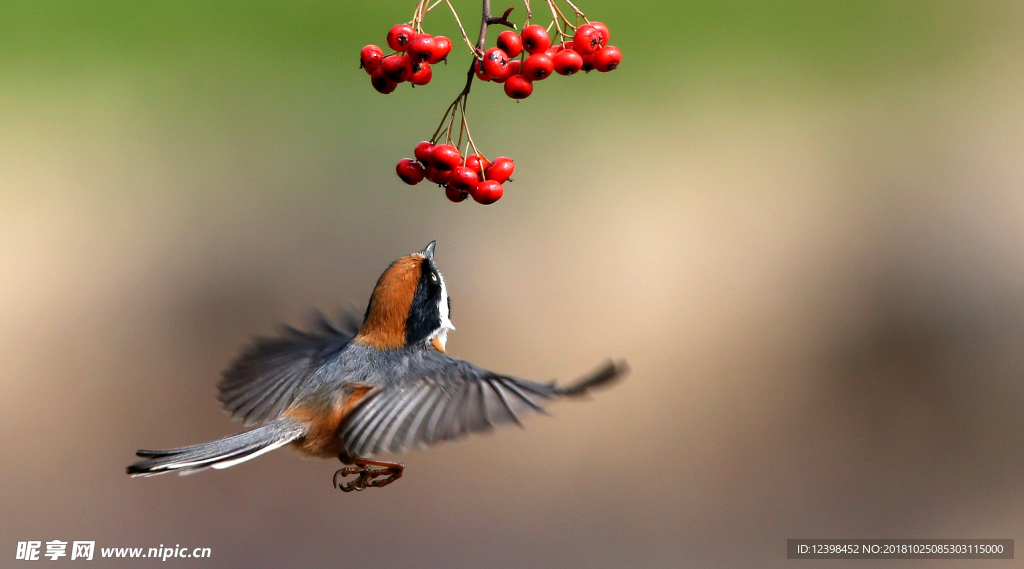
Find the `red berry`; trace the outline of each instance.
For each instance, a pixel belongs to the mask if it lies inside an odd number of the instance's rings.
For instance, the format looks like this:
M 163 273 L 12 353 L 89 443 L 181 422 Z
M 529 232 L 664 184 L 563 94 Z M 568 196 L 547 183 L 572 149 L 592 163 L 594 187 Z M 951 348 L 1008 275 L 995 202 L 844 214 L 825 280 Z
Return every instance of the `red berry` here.
M 553 45 L 544 52 L 552 58 L 556 55 L 562 51 L 572 49 L 572 41 L 568 41 L 561 44 Z
M 415 148 L 414 155 L 419 162 L 425 166 L 429 165 L 431 161 L 431 153 L 434 147 L 434 145 L 428 141 L 421 141 Z
M 360 53 L 360 65 L 368 74 L 372 74 L 380 65 L 383 59 L 383 52 L 380 47 L 371 44 L 364 47 Z
M 476 172 L 465 166 L 456 166 L 450 173 L 448 179 L 448 187 L 463 192 L 471 192 L 475 190 L 479 182 Z
M 603 23 L 599 22 L 591 22 L 590 25 L 594 27 L 601 35 L 601 45 L 602 47 L 606 46 L 610 38 L 610 33 L 607 27 Z
M 432 71 L 429 64 L 425 62 L 419 62 L 412 64 L 413 72 L 410 76 L 409 81 L 414 85 L 425 85 L 429 83 L 432 77 Z
M 514 75 L 519 75 L 519 69 L 523 63 L 518 59 L 512 59 L 509 63 L 509 67 L 505 69 L 505 77 L 500 79 L 496 78 L 491 80 L 499 84 L 504 83 L 511 77 Z
M 493 79 L 499 79 L 507 77 L 507 70 L 509 63 L 509 59 L 506 53 L 499 48 L 491 48 L 485 52 L 482 65 L 485 73 Z
M 511 60 L 506 70 L 507 72 L 505 76 L 501 78 L 495 78 L 492 80 L 496 83 L 501 84 L 505 83 L 508 78 L 516 75 L 520 74 L 521 64 L 522 62 L 519 60 Z
M 536 25 L 532 25 L 524 28 L 521 34 L 523 47 L 527 52 L 531 54 L 547 50 L 551 43 L 547 31 L 542 26 Z
M 396 172 L 401 179 L 406 183 L 410 185 L 416 185 L 424 179 L 425 172 L 422 166 L 414 160 L 406 158 L 399 161 L 396 167 Z
M 600 49 L 593 54 L 593 64 L 596 69 L 601 72 L 608 72 L 617 68 L 623 58 L 620 50 L 613 46 L 608 46 Z
M 594 61 L 594 52 L 589 54 L 581 54 L 583 64 L 581 70 L 588 73 L 595 68 Z
M 505 82 L 504 89 L 506 95 L 514 99 L 523 99 L 529 97 L 533 90 L 533 82 L 522 74 L 509 77 Z
M 510 178 L 514 170 L 514 161 L 510 158 L 502 156 L 496 158 L 490 167 L 485 170 L 485 179 L 501 183 L 503 183 Z
M 553 59 L 553 63 L 554 71 L 561 75 L 568 76 L 576 73 L 581 70 L 583 63 L 583 57 L 577 52 L 571 49 L 559 52 Z
M 501 49 L 507 54 L 509 58 L 513 58 L 517 56 L 522 52 L 523 46 L 522 40 L 518 34 L 510 30 L 501 32 L 497 39 L 497 47 Z
M 450 171 L 441 171 L 437 169 L 432 165 L 425 166 L 425 178 L 441 186 L 447 184 L 448 178 Z
M 431 164 L 438 170 L 444 172 L 451 170 L 461 163 L 461 155 L 458 149 L 451 145 L 444 144 L 435 146 L 431 153 Z
M 409 44 L 417 34 L 412 27 L 405 24 L 399 24 L 391 28 L 387 35 L 387 43 L 394 51 L 402 52 L 407 50 Z
M 576 31 L 573 40 L 574 50 L 578 52 L 582 55 L 590 54 L 601 47 L 601 36 L 597 29 L 593 25 L 586 24 L 579 27 Z
M 493 180 L 486 180 L 479 183 L 471 194 L 474 200 L 481 204 L 488 205 L 497 201 L 503 196 L 503 187 L 501 183 Z
M 447 57 L 452 48 L 451 40 L 444 36 L 435 36 L 434 39 L 435 46 L 427 63 L 434 64 L 439 63 Z
M 479 60 L 474 60 L 474 68 L 477 78 L 483 81 L 490 81 L 491 79 L 483 70 L 482 62 Z
M 553 63 L 551 57 L 544 53 L 536 53 L 528 57 L 523 63 L 521 69 L 521 73 L 533 81 L 542 80 L 548 77 L 553 72 Z
M 474 154 L 467 156 L 465 164 L 466 168 L 474 172 L 477 176 L 479 181 L 485 180 L 484 173 L 490 166 L 490 163 L 485 157 Z
M 371 75 L 371 84 L 380 94 L 388 94 L 394 91 L 397 87 L 397 83 L 384 76 L 382 69 L 378 67 Z
M 445 186 L 445 194 L 448 199 L 454 203 L 458 203 L 464 201 L 470 195 L 466 192 L 461 191 L 453 189 L 449 186 Z
M 406 55 L 392 55 L 387 57 L 382 61 L 380 69 L 387 78 L 396 83 L 407 81 L 413 72 L 411 60 Z
M 436 43 L 434 37 L 429 34 L 421 33 L 414 38 L 408 45 L 408 53 L 411 59 L 415 62 L 427 62 L 430 58 L 434 51 Z

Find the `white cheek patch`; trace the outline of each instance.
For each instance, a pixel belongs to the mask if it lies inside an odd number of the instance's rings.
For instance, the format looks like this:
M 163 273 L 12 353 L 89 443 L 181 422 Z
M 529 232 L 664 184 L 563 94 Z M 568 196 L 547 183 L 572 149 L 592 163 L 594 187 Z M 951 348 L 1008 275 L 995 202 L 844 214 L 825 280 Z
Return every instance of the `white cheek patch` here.
M 440 327 L 437 333 L 436 337 L 440 342 L 443 348 L 446 346 L 447 332 L 456 330 L 449 317 L 449 313 L 448 295 L 445 282 L 439 271 L 438 274 L 441 287 L 441 293 L 438 304 L 440 319 Z

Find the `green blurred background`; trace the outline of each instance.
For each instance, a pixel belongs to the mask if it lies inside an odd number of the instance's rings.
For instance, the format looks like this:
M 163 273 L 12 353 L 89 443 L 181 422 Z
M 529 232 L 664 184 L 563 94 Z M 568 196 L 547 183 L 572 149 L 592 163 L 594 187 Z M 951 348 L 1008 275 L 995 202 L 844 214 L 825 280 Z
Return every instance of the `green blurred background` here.
M 460 43 L 429 86 L 378 96 L 357 66 L 358 50 L 411 16 L 414 2 L 133 2 L 6 1 L 0 7 L 0 419 L 5 438 L 0 557 L 11 565 L 17 540 L 97 540 L 97 547 L 210 546 L 212 561 L 174 560 L 175 565 L 231 567 L 784 567 L 786 537 L 1024 537 L 1024 5 L 1019 2 L 876 1 L 626 2 L 584 0 L 580 8 L 608 25 L 625 61 L 614 73 L 550 78 L 519 104 L 490 84 L 475 84 L 469 107 L 473 136 L 484 153 L 516 158 L 516 178 L 496 205 L 449 204 L 437 187 L 401 185 L 393 165 L 431 132 L 464 80 L 469 53 Z M 433 240 L 454 301 L 450 353 L 521 377 L 569 379 L 609 356 L 626 357 L 635 369 L 627 381 L 583 404 L 562 404 L 527 425 L 405 456 L 406 477 L 388 489 L 343 495 L 329 486 L 336 465 L 277 452 L 230 470 L 131 481 L 122 473 L 136 448 L 188 445 L 237 431 L 214 399 L 217 375 L 252 334 L 269 334 L 279 322 L 301 323 L 311 307 L 360 309 L 385 265 Z M 424 21 L 428 32 L 458 38 L 451 15 L 438 8 Z M 469 30 L 477 27 L 479 4 L 454 0 Z M 888 562 L 801 562 L 816 567 L 880 567 Z M 146 564 L 94 559 L 93 566 Z

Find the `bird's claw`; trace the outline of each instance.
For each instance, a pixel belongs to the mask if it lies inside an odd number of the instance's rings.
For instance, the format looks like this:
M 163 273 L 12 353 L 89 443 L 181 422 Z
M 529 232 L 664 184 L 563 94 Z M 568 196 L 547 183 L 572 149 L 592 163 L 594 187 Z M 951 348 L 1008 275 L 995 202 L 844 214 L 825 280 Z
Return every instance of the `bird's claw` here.
M 336 471 L 333 478 L 333 485 L 344 492 L 350 492 L 354 490 L 361 491 L 363 488 L 362 482 L 361 484 L 363 468 L 355 466 L 348 466 Z M 361 476 L 349 482 L 343 482 L 338 479 L 343 478 L 353 474 L 359 474 Z
M 358 464 L 354 466 L 348 466 L 338 470 L 334 475 L 333 482 L 334 486 L 344 492 L 359 491 L 369 487 L 383 487 L 393 482 L 402 476 L 404 468 L 401 464 L 386 467 L 374 468 L 364 464 Z M 358 473 L 356 478 L 347 483 L 338 479 Z

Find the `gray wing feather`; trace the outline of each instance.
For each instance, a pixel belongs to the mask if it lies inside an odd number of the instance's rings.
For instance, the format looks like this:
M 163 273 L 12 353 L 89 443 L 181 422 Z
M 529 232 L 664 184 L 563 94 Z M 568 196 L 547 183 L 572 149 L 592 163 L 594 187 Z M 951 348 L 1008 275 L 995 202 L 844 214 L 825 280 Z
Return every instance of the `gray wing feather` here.
M 317 314 L 312 333 L 285 326 L 279 338 L 257 338 L 232 364 L 223 374 L 223 378 L 218 385 L 219 393 L 218 398 L 234 418 L 243 420 L 246 424 L 263 423 L 277 418 L 295 399 L 301 388 L 315 379 L 315 374 L 325 361 L 345 348 L 357 331 L 358 323 L 352 315 L 344 314 L 340 325 L 334 325 L 322 314 Z
M 386 404 L 381 407 L 377 414 L 378 416 L 372 425 L 364 431 L 358 444 L 364 444 L 372 439 L 377 445 L 395 423 L 397 416 L 406 410 L 407 402 L 412 398 L 415 393 L 416 389 L 407 389 L 405 390 L 395 390 L 393 395 L 389 397 Z
M 427 433 L 432 431 L 436 421 L 435 417 L 439 416 L 446 403 L 447 396 L 444 391 L 437 389 L 431 389 L 429 399 L 423 403 L 422 409 L 417 411 L 416 423 L 414 427 L 410 426 L 410 431 L 402 442 L 399 448 L 403 449 L 426 446 L 427 442 Z
M 505 381 L 506 378 L 502 378 L 497 381 L 501 387 L 511 392 L 518 402 L 523 403 L 533 411 L 540 413 L 544 413 L 543 407 L 532 398 L 525 393 L 523 388 L 527 386 L 522 382 Z M 544 398 L 550 397 L 550 394 L 538 393 L 532 390 L 529 390 Z
M 357 446 L 360 441 L 366 440 L 383 420 L 383 416 L 389 408 L 392 408 L 396 398 L 400 396 L 403 392 L 399 390 L 389 390 L 378 393 L 376 397 L 372 397 L 368 403 L 360 408 L 364 418 L 360 423 L 348 422 L 349 427 L 352 429 L 352 433 L 346 433 L 346 437 L 350 437 Z
M 433 350 L 425 350 L 419 353 L 409 354 L 404 376 L 392 380 L 388 385 L 377 388 L 348 417 L 340 432 L 346 451 L 353 455 L 369 456 L 383 452 L 396 452 L 458 438 L 470 433 L 487 431 L 498 425 L 511 423 L 520 424 L 520 416 L 542 411 L 541 403 L 562 394 L 556 386 L 528 381 L 494 373 Z
M 521 427 L 523 426 L 516 411 L 510 403 L 508 399 L 502 391 L 501 387 L 495 383 L 492 382 L 487 384 L 491 391 L 500 403 L 502 407 L 507 413 L 506 417 L 511 421 L 514 422 Z
M 387 431 L 382 438 L 381 447 L 389 450 L 393 452 L 396 440 L 404 440 L 409 429 L 411 421 L 414 419 L 414 413 L 421 405 L 423 401 L 430 393 L 430 386 L 426 383 L 422 383 L 414 388 L 414 393 L 399 414 L 395 417 Z

